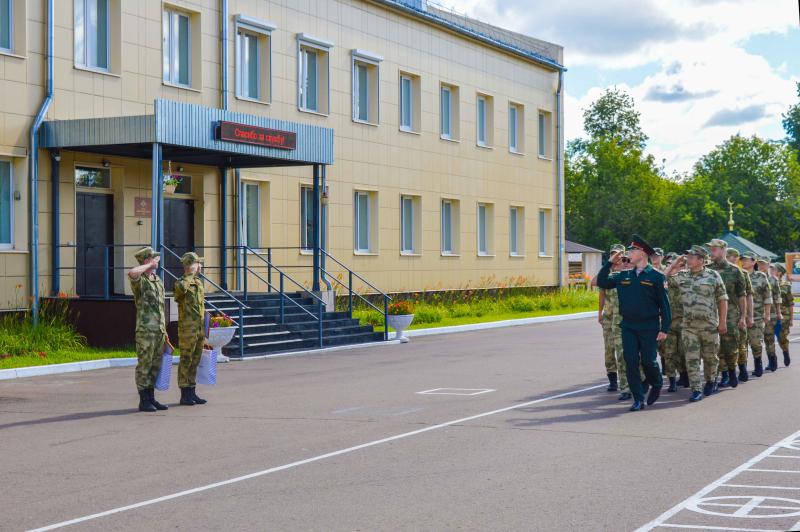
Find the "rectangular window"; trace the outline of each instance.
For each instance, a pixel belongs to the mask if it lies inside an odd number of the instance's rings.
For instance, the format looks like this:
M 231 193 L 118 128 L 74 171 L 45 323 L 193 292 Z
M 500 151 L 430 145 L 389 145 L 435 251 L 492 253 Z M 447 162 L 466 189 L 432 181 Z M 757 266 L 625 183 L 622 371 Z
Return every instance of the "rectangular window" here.
M 357 122 L 368 123 L 376 126 L 380 122 L 379 111 L 379 85 L 380 67 L 383 57 L 373 53 L 357 49 L 352 51 L 352 119 Z
M 518 139 L 519 128 L 518 119 L 518 112 L 517 107 L 513 105 L 509 107 L 509 149 L 514 152 L 519 152 Z
M 477 222 L 478 244 L 478 254 L 485 255 L 489 253 L 488 248 L 487 217 L 487 206 L 484 204 L 478 204 Z
M 241 30 L 237 32 L 238 60 L 237 68 L 238 76 L 238 85 L 239 95 L 247 98 L 256 99 L 260 99 L 261 95 L 260 89 L 261 73 L 261 48 L 259 36 L 255 34 Z
M 549 148 L 551 141 L 550 134 L 551 124 L 550 113 L 540 111 L 538 115 L 538 154 L 542 157 L 550 157 L 550 148 Z
M 544 210 L 539 210 L 539 255 L 546 255 L 548 250 L 548 240 L 547 236 L 549 231 L 548 225 L 548 211 Z
M 515 207 L 511 207 L 509 213 L 509 253 L 512 255 L 519 255 L 518 227 L 519 223 L 518 216 L 518 209 Z
M 191 75 L 192 41 L 190 16 L 186 13 L 168 10 L 164 12 L 163 27 L 163 80 L 171 83 L 186 86 L 191 86 Z
M 102 188 L 107 189 L 111 187 L 111 177 L 109 168 L 79 167 L 75 167 L 75 183 L 77 187 L 98 188 Z
M 369 252 L 371 236 L 370 231 L 370 195 L 366 192 L 356 192 L 355 195 L 355 250 L 361 252 Z
M 260 188 L 257 183 L 243 183 L 243 220 L 244 222 L 243 227 L 244 231 L 243 238 L 245 245 L 251 248 L 256 249 L 260 247 L 260 196 L 259 192 Z
M 411 253 L 415 252 L 415 213 L 414 198 L 407 196 L 401 196 L 401 252 Z
M 453 236 L 453 206 L 451 201 L 447 200 L 443 200 L 441 209 L 442 215 L 441 227 L 442 241 L 442 253 L 447 254 L 452 254 L 454 251 Z
M 179 180 L 175 190 L 175 194 L 192 194 L 192 176 L 176 175 L 172 175 Z
M 13 18 L 12 7 L 13 0 L 0 0 L 0 49 L 11 51 L 12 49 L 12 32 L 13 26 L 12 22 Z
M 478 97 L 477 102 L 477 143 L 484 146 L 487 145 L 487 103 L 485 97 Z
M 356 107 L 355 111 L 356 119 L 365 122 L 369 121 L 369 71 L 367 65 L 356 62 L 355 69 L 355 101 Z
M 316 51 L 308 48 L 303 48 L 301 53 L 302 65 L 302 87 L 301 92 L 302 96 L 301 103 L 302 108 L 310 111 L 319 112 L 318 99 L 319 92 L 318 81 L 318 55 Z
M 313 207 L 314 201 L 313 188 L 309 187 L 301 187 L 301 245 L 302 249 L 307 250 L 313 249 Z
M 401 76 L 401 102 L 400 100 L 401 129 L 408 131 L 413 131 L 413 83 L 411 78 L 407 76 Z
M 11 169 L 11 162 L 0 160 L 0 249 L 5 248 L 9 248 L 12 246 L 13 224 L 13 191 Z
M 441 86 L 441 137 L 447 139 L 452 139 L 452 93 L 450 88 L 446 86 Z
M 75 14 L 75 47 L 76 61 L 79 65 L 104 70 L 109 69 L 109 0 L 75 0 L 74 4 Z M 1 5 L 6 0 L 0 0 Z

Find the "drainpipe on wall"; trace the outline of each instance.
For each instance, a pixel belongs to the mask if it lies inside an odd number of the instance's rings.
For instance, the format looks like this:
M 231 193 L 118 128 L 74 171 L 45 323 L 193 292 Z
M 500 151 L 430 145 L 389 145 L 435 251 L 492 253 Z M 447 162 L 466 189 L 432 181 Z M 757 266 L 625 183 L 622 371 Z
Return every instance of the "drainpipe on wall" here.
M 558 252 L 557 263 L 558 277 L 557 286 L 562 287 L 564 284 L 564 259 L 565 247 L 564 224 L 564 172 L 562 138 L 563 133 L 562 114 L 563 78 L 565 69 L 558 70 L 558 85 L 556 95 L 556 126 L 557 140 L 556 163 L 557 175 L 556 179 L 557 185 L 557 228 Z
M 228 0 L 221 0 L 220 5 L 221 18 L 220 39 L 220 48 L 221 80 L 222 110 L 228 110 L 228 63 L 227 45 L 228 37 Z
M 327 201 L 321 205 L 321 223 L 320 236 L 321 234 L 320 244 L 321 250 L 325 251 L 327 248 L 327 233 L 326 229 L 327 221 L 327 212 L 328 208 Z M 322 195 L 327 193 L 327 165 L 322 165 L 321 184 Z M 333 288 L 324 271 L 321 271 L 321 278 L 326 287 L 330 292 Z M 320 265 L 322 270 L 325 270 L 326 264 L 326 257 L 325 253 L 320 253 Z
M 30 224 L 30 272 L 31 314 L 34 325 L 38 324 L 39 318 L 39 248 L 38 195 L 38 133 L 53 99 L 53 62 L 54 0 L 47 0 L 46 65 L 46 90 L 45 97 L 30 129 L 29 144 L 29 155 L 28 181 Z

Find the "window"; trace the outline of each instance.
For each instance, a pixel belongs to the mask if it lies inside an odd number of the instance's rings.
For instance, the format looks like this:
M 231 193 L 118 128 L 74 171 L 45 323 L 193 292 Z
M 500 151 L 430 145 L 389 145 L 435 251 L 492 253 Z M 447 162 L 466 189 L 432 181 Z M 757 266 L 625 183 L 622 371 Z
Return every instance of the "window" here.
M 538 115 L 538 153 L 539 157 L 550 158 L 551 132 L 550 134 L 551 127 L 551 116 L 549 112 L 540 111 Z
M 359 50 L 352 50 L 353 70 L 353 121 L 374 124 L 379 123 L 379 63 L 384 59 L 376 54 Z
M 236 35 L 235 51 L 236 59 L 236 97 L 266 102 L 271 101 L 271 32 L 275 29 L 276 25 L 241 15 L 236 15 L 235 19 Z
M 451 89 L 446 86 L 441 86 L 441 137 L 447 139 L 452 139 L 452 96 Z
M 509 208 L 509 254 L 512 256 L 520 256 L 524 255 L 524 208 L 514 206 Z
M 400 231 L 401 242 L 400 250 L 402 254 L 419 254 L 421 249 L 421 196 L 401 195 L 401 233 Z
M 548 255 L 549 247 L 549 240 L 548 236 L 550 231 L 550 211 L 543 209 L 539 211 L 539 255 L 544 256 Z
M 509 104 L 509 150 L 514 153 L 522 153 L 524 150 L 524 110 L 523 106 L 516 104 Z
M 177 85 L 190 86 L 192 82 L 191 62 L 192 58 L 192 36 L 190 14 L 172 10 L 165 10 L 163 21 L 163 80 Z
M 0 0 L 0 49 L 8 51 L 12 51 L 12 44 L 13 40 L 12 35 L 13 26 L 12 22 L 13 18 L 12 4 L 12 0 Z M 3 241 L 0 241 L 0 245 L 2 245 Z
M 361 252 L 369 252 L 371 248 L 370 243 L 371 239 L 370 228 L 370 220 L 371 214 L 370 203 L 370 194 L 367 192 L 355 192 L 355 250 Z
M 175 194 L 192 194 L 192 177 L 183 175 L 172 175 L 179 180 L 175 190 Z
M 75 0 L 74 4 L 75 12 L 75 57 L 76 63 L 82 66 L 103 70 L 109 70 L 109 0 Z M 10 4 L 10 0 L 0 0 L 0 7 L 4 2 Z
M 243 195 L 243 231 L 242 240 L 246 246 L 255 249 L 260 248 L 260 211 L 260 186 L 256 183 L 242 183 Z
M 107 189 L 111 187 L 111 177 L 109 168 L 81 167 L 75 167 L 75 183 L 77 187 L 96 188 L 102 188 Z
M 476 120 L 477 130 L 476 135 L 477 141 L 477 145 L 484 147 L 490 147 L 493 143 L 493 101 L 492 97 L 484 95 L 478 95 L 476 106 Z
M 301 187 L 301 247 L 304 251 L 313 249 L 313 231 L 314 227 L 313 220 L 313 208 L 314 202 L 313 187 Z
M 479 256 L 490 256 L 494 254 L 493 237 L 493 217 L 494 213 L 492 204 L 486 203 L 478 203 L 477 210 L 477 251 Z
M 329 91 L 329 63 L 328 58 L 330 49 L 333 45 L 324 41 L 302 34 L 298 35 L 299 48 L 299 82 L 298 93 L 300 110 L 328 115 L 329 109 L 328 105 Z
M 401 72 L 400 79 L 400 130 L 406 132 L 418 132 L 420 128 L 420 77 Z
M 441 251 L 442 255 L 456 255 L 459 251 L 459 203 L 457 200 L 443 199 L 441 203 Z
M 10 160 L 0 160 L 0 249 L 7 249 L 12 247 L 13 225 L 13 186 Z

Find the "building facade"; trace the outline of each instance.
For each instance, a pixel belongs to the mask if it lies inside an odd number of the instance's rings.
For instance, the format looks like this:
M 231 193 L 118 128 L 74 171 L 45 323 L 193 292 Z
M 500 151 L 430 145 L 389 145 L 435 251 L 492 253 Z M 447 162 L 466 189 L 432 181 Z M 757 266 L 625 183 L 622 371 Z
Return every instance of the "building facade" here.
M 564 279 L 560 177 L 562 150 L 560 104 L 562 48 L 438 10 L 421 2 L 394 0 L 59 0 L 54 2 L 52 97 L 41 136 L 62 122 L 79 135 L 83 119 L 100 133 L 116 117 L 158 116 L 156 101 L 175 102 L 198 110 L 224 108 L 234 116 L 264 117 L 290 131 L 298 125 L 333 131 L 333 162 L 324 166 L 322 197 L 322 245 L 333 256 L 385 292 L 445 289 L 506 283 L 552 286 Z M 36 152 L 38 201 L 31 203 L 31 128 L 44 100 L 47 81 L 47 0 L 0 0 L 0 308 L 24 307 L 35 278 L 42 296 L 58 291 L 81 296 L 128 293 L 123 270 L 134 263 L 132 247 L 151 244 L 153 212 L 152 161 L 134 151 L 62 144 L 51 135 Z M 209 276 L 234 289 L 243 282 L 236 266 L 261 251 L 305 284 L 313 261 L 313 172 L 309 164 L 237 168 L 231 157 L 221 170 L 207 159 L 174 149 L 164 155 L 160 170 L 166 179 L 161 220 L 162 244 L 178 249 L 197 248 L 206 256 Z M 328 260 L 326 270 L 335 277 L 338 267 Z M 31 252 L 31 240 L 38 241 L 38 261 Z M 132 135 L 131 131 L 116 131 L 116 139 Z

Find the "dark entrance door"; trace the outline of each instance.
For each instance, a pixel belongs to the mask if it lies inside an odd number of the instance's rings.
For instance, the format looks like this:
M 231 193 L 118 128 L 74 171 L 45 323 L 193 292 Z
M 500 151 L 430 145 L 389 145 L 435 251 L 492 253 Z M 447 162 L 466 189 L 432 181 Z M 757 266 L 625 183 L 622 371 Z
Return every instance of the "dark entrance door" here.
M 194 250 L 194 201 L 188 200 L 165 198 L 164 203 L 164 245 L 180 257 L 186 252 Z M 180 277 L 183 273 L 183 268 L 178 259 L 166 250 L 162 257 L 164 267 L 176 277 Z M 164 278 L 166 291 L 172 291 L 174 284 L 174 279 L 167 273 Z
M 76 286 L 77 294 L 83 296 L 103 296 L 105 292 L 105 284 L 107 278 L 109 294 L 113 294 L 114 290 L 113 282 L 114 278 L 114 252 L 113 248 L 108 247 L 108 270 L 104 266 L 104 258 L 106 247 L 113 243 L 113 196 L 101 194 L 76 193 L 76 227 L 77 231 L 76 242 Z

